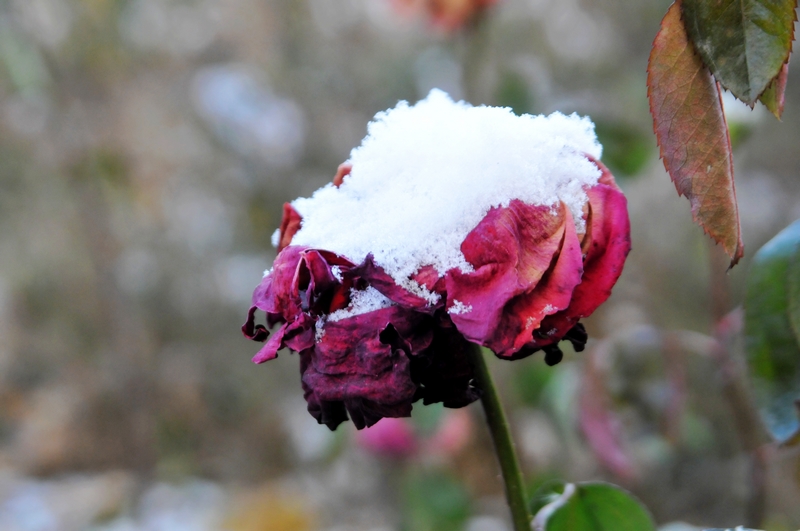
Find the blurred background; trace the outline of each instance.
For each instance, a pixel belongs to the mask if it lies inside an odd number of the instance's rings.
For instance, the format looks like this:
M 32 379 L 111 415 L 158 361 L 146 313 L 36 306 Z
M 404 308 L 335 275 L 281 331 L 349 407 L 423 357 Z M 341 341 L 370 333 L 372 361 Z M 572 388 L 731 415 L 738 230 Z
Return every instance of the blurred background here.
M 414 103 L 435 86 L 475 104 L 509 105 L 516 113 L 578 112 L 594 118 L 608 164 L 629 198 L 634 248 L 611 300 L 586 323 L 592 339 L 587 351 L 549 369 L 538 356 L 512 363 L 494 362 L 531 490 L 552 480 L 610 480 L 634 492 L 667 530 L 736 526 L 758 510 L 765 528 L 778 531 L 800 528 L 800 466 L 796 450 L 772 450 L 762 467 L 754 466 L 752 427 L 740 418 L 742 390 L 736 313 L 728 317 L 728 357 L 714 353 L 714 322 L 741 304 L 749 259 L 761 245 L 800 214 L 800 69 L 790 69 L 784 121 L 726 100 L 734 142 L 737 186 L 747 257 L 726 276 L 726 261 L 691 222 L 688 201 L 678 197 L 658 158 L 644 86 L 647 56 L 669 0 L 502 0 L 464 22 L 470 1 L 450 0 L 456 15 L 431 14 L 423 1 L 361 0 L 0 0 L 0 530 L 229 531 L 501 531 L 510 529 L 494 456 L 478 404 L 457 412 L 418 405 L 410 421 L 381 422 L 373 433 L 357 434 L 349 422 L 332 434 L 305 412 L 296 357 L 288 352 L 262 367 L 249 362 L 259 347 L 240 334 L 252 291 L 276 254 L 269 239 L 279 224 L 282 204 L 326 184 L 364 135 L 370 117 L 404 99 Z

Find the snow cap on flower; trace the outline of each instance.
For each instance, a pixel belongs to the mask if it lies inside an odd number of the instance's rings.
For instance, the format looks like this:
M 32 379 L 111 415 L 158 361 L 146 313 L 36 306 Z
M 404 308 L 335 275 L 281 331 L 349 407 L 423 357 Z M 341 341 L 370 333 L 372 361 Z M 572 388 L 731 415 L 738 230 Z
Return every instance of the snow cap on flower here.
M 412 291 L 415 286 L 407 280 L 424 266 L 433 266 L 440 275 L 454 268 L 467 273 L 472 270 L 461 249 L 462 242 L 493 207 L 506 207 L 513 200 L 554 209 L 563 202 L 578 225 L 582 225 L 582 210 L 587 200 L 586 188 L 596 184 L 601 172 L 584 154 L 599 158 L 602 150 L 596 139 L 592 122 L 576 115 L 516 116 L 510 109 L 484 106 L 474 107 L 464 102 L 453 102 L 446 93 L 436 89 L 413 107 L 402 101 L 396 108 L 378 114 L 368 127 L 368 135 L 350 155 L 351 170 L 339 188 L 328 184 L 309 198 L 300 198 L 291 203 L 303 219 L 302 228 L 293 236 L 292 244 L 327 249 L 359 264 L 371 253 L 375 263 L 390 275 L 396 283 Z
M 559 341 L 568 340 L 580 352 L 588 339 L 580 322 L 608 298 L 631 247 L 625 198 L 606 168 L 597 160 L 601 152 L 591 121 L 576 115 L 517 116 L 507 109 L 457 103 L 436 89 L 413 107 L 404 102 L 376 116 L 364 141 L 339 168 L 333 183 L 284 207 L 284 219 L 274 239 L 280 250 L 274 264 L 254 293 L 253 304 L 242 331 L 252 339 L 267 342 L 253 360 L 260 363 L 274 358 L 283 346 L 300 353 L 302 382 L 311 415 L 332 428 L 350 417 L 359 429 L 383 418 L 409 416 L 413 401 L 441 402 L 447 407 L 461 407 L 480 397 L 466 353 L 472 342 L 492 349 L 500 358 L 515 359 L 543 350 L 548 365 L 560 362 Z M 268 325 L 282 324 L 271 336 L 263 325 L 255 325 L 255 311 L 265 311 Z

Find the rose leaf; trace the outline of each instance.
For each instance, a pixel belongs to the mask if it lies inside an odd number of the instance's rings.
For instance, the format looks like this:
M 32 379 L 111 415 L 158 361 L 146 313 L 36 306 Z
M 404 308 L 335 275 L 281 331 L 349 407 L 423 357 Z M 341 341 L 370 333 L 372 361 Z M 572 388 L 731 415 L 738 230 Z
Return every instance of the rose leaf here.
M 800 221 L 796 221 L 763 246 L 755 255 L 748 276 L 745 303 L 745 329 L 747 358 L 756 401 L 766 426 L 777 440 L 785 442 L 793 437 L 800 427 L 796 402 L 800 397 L 800 305 Z
M 720 83 L 742 101 L 752 105 L 777 75 L 791 52 L 795 16 L 796 0 L 722 0 L 711 2 L 704 0 L 682 0 L 681 9 L 686 30 L 704 62 Z
M 730 140 L 723 112 L 719 88 L 695 51 L 681 22 L 679 4 L 673 4 L 663 19 L 651 51 L 648 68 L 648 96 L 661 156 L 679 194 L 687 197 L 691 203 L 692 217 L 731 257 L 731 267 L 744 255 L 734 183 Z
M 785 90 L 788 74 L 788 63 L 785 63 L 781 69 L 778 75 L 770 84 L 762 94 L 759 99 L 776 118 L 780 119 L 784 108 L 785 94 Z
M 562 494 L 539 510 L 534 519 L 532 527 L 534 531 L 655 531 L 656 527 L 651 516 L 645 507 L 629 493 L 618 487 L 607 483 L 593 482 L 589 483 L 567 484 Z

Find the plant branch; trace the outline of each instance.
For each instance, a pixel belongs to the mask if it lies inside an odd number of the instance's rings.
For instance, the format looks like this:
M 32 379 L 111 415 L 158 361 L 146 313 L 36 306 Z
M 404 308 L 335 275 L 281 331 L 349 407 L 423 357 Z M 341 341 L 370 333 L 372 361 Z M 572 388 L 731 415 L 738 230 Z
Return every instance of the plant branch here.
M 733 414 L 738 437 L 744 450 L 749 454 L 750 470 L 750 490 L 745 508 L 746 516 L 746 526 L 754 528 L 760 528 L 766 512 L 767 479 L 766 481 L 769 456 L 768 445 L 770 438 L 761 421 L 749 391 L 745 373 L 732 354 L 734 339 L 741 334 L 743 326 L 743 312 L 739 310 L 730 311 L 730 299 L 727 275 L 725 270 L 727 259 L 721 249 L 709 242 L 710 286 L 711 307 L 716 345 L 712 352 L 712 358 L 715 362 L 722 377 L 724 394 Z
M 477 383 L 482 393 L 481 401 L 502 473 L 507 501 L 510 508 L 515 531 L 530 531 L 531 517 L 528 510 L 526 496 L 521 472 L 507 420 L 501 405 L 497 391 L 480 347 L 473 344 L 469 354 L 475 370 Z

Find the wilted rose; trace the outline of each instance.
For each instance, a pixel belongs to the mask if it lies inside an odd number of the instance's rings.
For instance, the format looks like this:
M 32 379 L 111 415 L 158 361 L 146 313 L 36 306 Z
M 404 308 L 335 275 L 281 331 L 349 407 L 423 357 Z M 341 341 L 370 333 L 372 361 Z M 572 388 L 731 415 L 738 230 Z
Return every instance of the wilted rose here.
M 602 173 L 596 185 L 585 190 L 588 199 L 583 210 L 583 230 L 579 233 L 567 205 L 530 205 L 515 199 L 506 207 L 493 208 L 462 242 L 461 251 L 473 270 L 467 273 L 455 267 L 441 276 L 431 267 L 423 267 L 412 276 L 414 281 L 439 297 L 435 303 L 399 285 L 369 256 L 358 265 L 332 252 L 290 244 L 293 236 L 302 224 L 302 217 L 287 203 L 279 237 L 281 249 L 271 270 L 257 287 L 243 332 L 251 339 L 267 342 L 253 359 L 257 364 L 273 359 L 284 346 L 300 354 L 302 382 L 309 411 L 317 420 L 333 429 L 350 416 L 357 428 L 372 425 L 382 418 L 410 416 L 413 401 L 443 402 L 446 407 L 463 407 L 480 397 L 473 385 L 473 372 L 465 353 L 471 342 L 487 347 L 504 359 L 518 359 L 543 349 L 547 364 L 556 364 L 562 355 L 557 342 L 568 339 L 581 352 L 588 336 L 578 320 L 591 314 L 609 296 L 630 249 L 629 224 L 625 198 L 605 166 L 590 158 Z M 374 300 L 374 307 L 354 316 L 346 311 L 356 296 Z M 267 326 L 281 325 L 271 336 L 263 325 L 254 324 L 257 309 L 266 312 Z M 343 164 L 336 176 L 339 185 L 351 169 Z
M 542 350 L 550 366 L 562 360 L 558 342 L 568 339 L 579 352 L 588 338 L 580 321 L 609 297 L 630 248 L 627 202 L 608 170 L 595 159 L 602 153 L 589 120 L 576 115 L 516 116 L 509 109 L 471 106 L 436 90 L 412 107 L 403 102 L 375 117 L 363 142 L 338 169 L 333 183 L 284 207 L 282 224 L 274 239 L 279 255 L 256 289 L 244 331 L 246 337 L 266 343 L 253 360 L 259 364 L 274 358 L 282 347 L 299 353 L 303 388 L 311 415 L 332 429 L 350 417 L 359 429 L 385 418 L 407 417 L 416 400 L 458 409 L 480 398 L 469 357 L 476 344 L 489 348 L 501 359 L 518 359 Z M 266 313 L 266 326 L 255 322 L 258 309 Z

